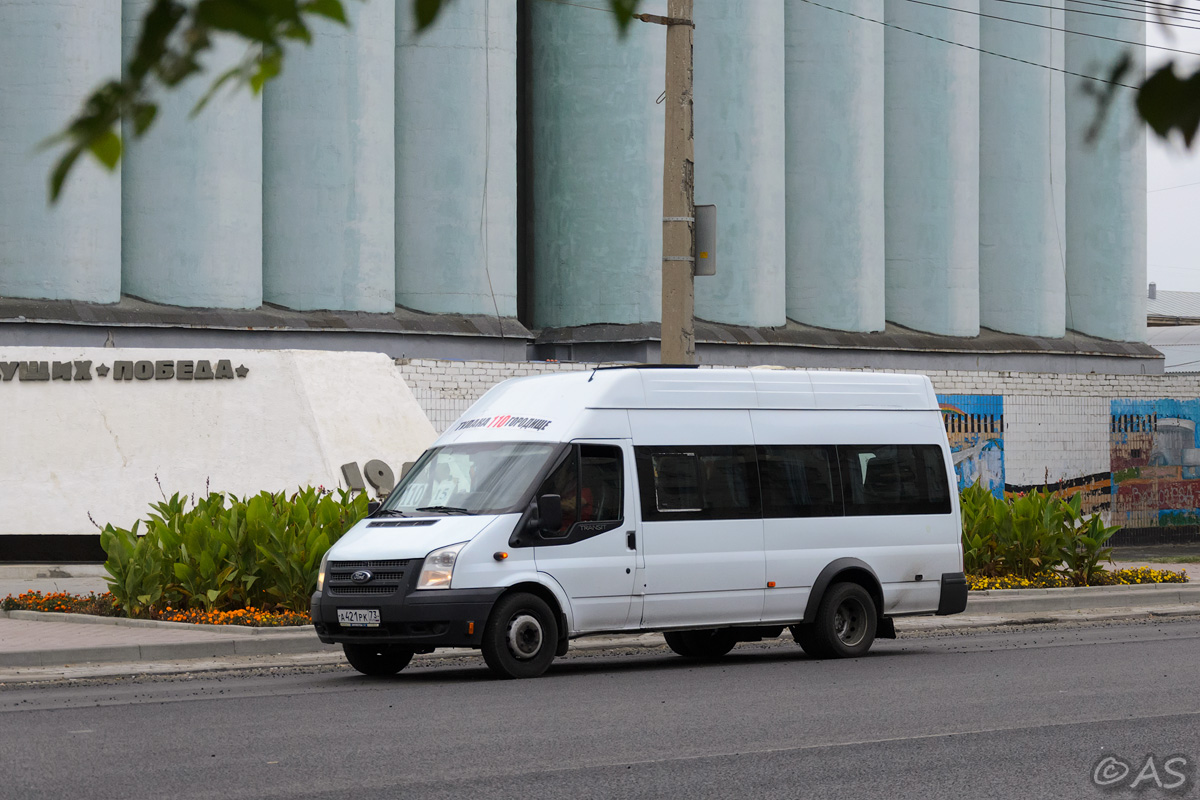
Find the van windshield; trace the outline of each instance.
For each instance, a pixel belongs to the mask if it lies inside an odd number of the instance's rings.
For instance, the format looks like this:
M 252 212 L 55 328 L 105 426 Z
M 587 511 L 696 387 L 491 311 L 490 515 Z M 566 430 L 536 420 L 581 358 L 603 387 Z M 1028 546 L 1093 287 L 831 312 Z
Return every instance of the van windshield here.
M 483 514 L 515 511 L 535 479 L 559 445 L 551 443 L 500 442 L 450 445 L 426 451 L 383 504 L 381 512 L 393 511 L 402 513 L 433 512 Z

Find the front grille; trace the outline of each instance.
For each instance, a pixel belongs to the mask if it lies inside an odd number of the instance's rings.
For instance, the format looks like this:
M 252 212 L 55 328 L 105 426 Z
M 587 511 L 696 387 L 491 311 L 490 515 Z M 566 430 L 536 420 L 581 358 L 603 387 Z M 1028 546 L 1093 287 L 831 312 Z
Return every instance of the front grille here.
M 391 595 L 399 591 L 403 584 L 409 560 L 379 560 L 375 561 L 333 561 L 328 564 L 326 591 L 332 596 L 382 596 Z M 372 571 L 372 579 L 364 584 L 355 583 L 350 579 L 353 573 L 363 569 Z
M 402 579 L 405 573 L 402 571 L 372 571 L 373 577 L 372 584 L 379 583 L 399 583 Z M 336 571 L 330 570 L 328 579 L 332 582 L 349 582 L 353 571 Z
M 393 594 L 398 587 L 395 585 L 351 585 L 347 586 L 330 584 L 329 589 L 329 594 L 336 596 L 356 596 L 371 595 L 376 596 Z
M 327 564 L 330 571 L 337 570 L 347 570 L 352 571 L 360 569 L 378 569 L 401 568 L 405 567 L 409 564 L 409 560 L 379 560 L 375 561 L 332 561 Z

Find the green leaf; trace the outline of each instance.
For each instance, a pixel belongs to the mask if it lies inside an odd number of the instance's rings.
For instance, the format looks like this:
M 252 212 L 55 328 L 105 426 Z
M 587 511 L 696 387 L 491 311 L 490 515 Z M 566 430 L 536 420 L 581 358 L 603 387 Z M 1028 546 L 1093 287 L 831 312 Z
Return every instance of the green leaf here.
M 250 40 L 265 43 L 275 41 L 271 23 L 271 14 L 266 10 L 254 4 L 232 0 L 200 0 L 196 7 L 196 18 L 216 29 L 236 33 Z
M 135 136 L 141 137 L 151 126 L 156 117 L 158 108 L 156 104 L 150 103 L 140 103 L 134 106 L 132 114 Z
M 640 0 L 609 0 L 610 9 L 616 18 L 619 33 L 623 36 L 627 31 Z
M 240 76 L 243 71 L 242 65 L 238 65 L 227 70 L 218 76 L 197 102 L 190 112 L 190 116 L 194 117 L 199 114 L 221 87 L 227 82 Z
M 282 69 L 282 50 L 277 50 L 259 59 L 257 71 L 250 77 L 249 82 L 252 91 L 255 95 L 259 94 L 267 81 L 279 75 Z
M 50 203 L 56 202 L 60 195 L 66 178 L 72 167 L 82 153 L 84 148 L 83 144 L 77 144 L 69 149 L 56 163 L 50 178 Z
M 348 20 L 342 2 L 338 0 L 309 0 L 300 4 L 301 11 L 321 16 L 335 21 L 348 26 Z
M 219 597 L 220 593 L 218 590 L 213 589 L 209 589 L 205 593 L 210 603 L 215 602 L 218 597 Z
M 450 0 L 416 0 L 413 6 L 414 17 L 418 31 L 422 31 L 429 27 L 436 19 L 444 3 Z

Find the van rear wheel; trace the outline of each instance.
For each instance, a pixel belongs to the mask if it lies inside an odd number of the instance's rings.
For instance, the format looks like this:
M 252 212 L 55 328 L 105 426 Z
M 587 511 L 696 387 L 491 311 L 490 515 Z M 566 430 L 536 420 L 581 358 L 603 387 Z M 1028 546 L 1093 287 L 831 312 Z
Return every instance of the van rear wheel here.
M 813 623 L 792 626 L 793 636 L 805 653 L 815 658 L 845 658 L 863 656 L 870 648 L 874 640 L 877 626 L 877 610 L 869 592 L 857 583 L 842 582 L 833 585 L 822 598 Z
M 345 655 L 351 666 L 362 674 L 375 677 L 384 677 L 396 674 L 405 668 L 413 657 L 415 650 L 394 645 L 378 644 L 348 644 L 342 644 Z
M 668 632 L 664 634 L 667 644 L 674 652 L 683 657 L 701 659 L 714 659 L 722 657 L 731 651 L 736 644 L 736 638 L 727 630 L 700 630 L 696 631 Z
M 496 605 L 485 628 L 481 644 L 482 653 L 489 668 L 502 678 L 533 678 L 545 673 L 554 658 L 558 646 L 559 632 L 555 616 L 545 601 L 533 594 L 517 593 L 505 597 Z

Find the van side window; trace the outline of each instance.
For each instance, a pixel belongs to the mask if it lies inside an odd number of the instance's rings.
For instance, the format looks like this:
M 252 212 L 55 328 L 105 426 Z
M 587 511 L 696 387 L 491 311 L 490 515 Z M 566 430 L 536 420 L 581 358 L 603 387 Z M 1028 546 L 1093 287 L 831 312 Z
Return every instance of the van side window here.
M 562 502 L 562 524 L 556 533 L 565 537 L 576 522 L 617 521 L 622 519 L 622 460 L 620 447 L 596 445 L 574 445 L 563 462 L 545 479 L 537 494 L 559 494 Z
M 635 447 L 641 495 L 643 517 L 646 521 L 757 518 L 761 515 L 757 467 L 754 448 L 749 446 L 710 446 L 706 447 Z
M 831 446 L 759 446 L 757 449 L 764 518 L 773 518 L 843 516 L 841 488 L 838 472 L 835 447 Z
M 948 514 L 952 509 L 942 450 L 934 445 L 839 445 L 838 451 L 842 477 L 846 515 Z
M 584 522 L 597 521 L 615 521 L 623 519 L 623 480 L 622 456 L 620 447 L 584 444 L 580 446 L 580 459 L 582 476 L 579 519 Z

